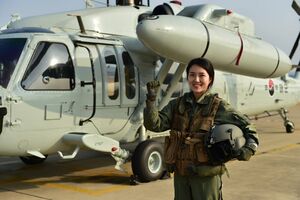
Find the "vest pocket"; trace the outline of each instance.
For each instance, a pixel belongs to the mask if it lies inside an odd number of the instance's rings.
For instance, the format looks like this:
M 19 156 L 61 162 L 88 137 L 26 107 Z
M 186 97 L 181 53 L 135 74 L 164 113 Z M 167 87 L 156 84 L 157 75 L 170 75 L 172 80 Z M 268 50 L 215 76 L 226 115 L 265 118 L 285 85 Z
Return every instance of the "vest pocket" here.
M 208 157 L 206 151 L 204 147 L 204 143 L 203 138 L 202 140 L 194 145 L 194 150 L 196 158 L 196 162 L 197 161 L 201 163 L 207 163 L 208 161 Z
M 205 118 L 202 120 L 202 124 L 201 124 L 200 128 L 202 131 L 209 132 L 213 124 L 213 119 L 209 118 Z
M 165 142 L 164 155 L 164 159 L 166 164 L 173 164 L 176 162 L 177 154 L 179 148 L 181 143 L 181 136 L 180 132 L 172 131 L 170 132 L 170 136 L 165 137 Z

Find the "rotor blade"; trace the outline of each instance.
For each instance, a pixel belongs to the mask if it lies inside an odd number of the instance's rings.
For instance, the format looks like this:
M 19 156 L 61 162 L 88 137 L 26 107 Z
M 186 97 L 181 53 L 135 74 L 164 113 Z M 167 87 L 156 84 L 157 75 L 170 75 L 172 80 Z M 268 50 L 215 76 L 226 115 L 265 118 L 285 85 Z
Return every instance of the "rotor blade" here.
M 297 1 L 298 0 L 293 0 L 292 4 L 292 8 L 295 10 L 298 15 L 300 15 L 300 7 Z
M 300 31 L 299 33 L 294 44 L 289 56 L 289 57 L 291 60 L 298 46 L 300 38 Z
M 300 65 L 292 65 L 293 68 L 296 68 L 296 71 L 299 72 L 300 70 Z M 299 62 L 299 64 L 300 64 L 300 63 Z

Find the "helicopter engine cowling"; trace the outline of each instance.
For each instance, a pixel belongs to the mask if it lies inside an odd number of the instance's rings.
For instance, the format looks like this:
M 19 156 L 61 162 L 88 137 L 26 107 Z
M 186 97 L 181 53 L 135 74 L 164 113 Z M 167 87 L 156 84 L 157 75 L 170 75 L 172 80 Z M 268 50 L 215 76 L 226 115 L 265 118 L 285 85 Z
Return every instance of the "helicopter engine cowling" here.
M 152 15 L 176 15 L 181 11 L 182 11 L 184 7 L 183 7 L 179 1 L 172 1 L 169 3 L 164 3 L 155 7 L 153 10 Z

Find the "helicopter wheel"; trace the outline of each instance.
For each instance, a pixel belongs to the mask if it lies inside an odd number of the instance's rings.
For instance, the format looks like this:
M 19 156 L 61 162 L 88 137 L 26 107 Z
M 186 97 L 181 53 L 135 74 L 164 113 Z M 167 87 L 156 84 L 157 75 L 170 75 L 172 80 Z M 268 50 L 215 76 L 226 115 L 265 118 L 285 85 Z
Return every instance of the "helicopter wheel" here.
M 42 163 L 46 160 L 47 156 L 46 154 L 45 157 L 46 158 L 41 158 L 34 156 L 22 156 L 18 157 L 22 160 L 22 162 L 29 165 L 33 165 Z
M 146 140 L 138 145 L 133 155 L 132 160 L 132 169 L 134 176 L 136 176 L 139 181 L 143 182 L 147 182 L 156 180 L 161 178 L 165 170 L 163 166 L 163 146 L 161 143 L 151 140 Z
M 285 124 L 286 132 L 289 133 L 293 133 L 295 129 L 294 123 L 290 121 L 287 121 Z

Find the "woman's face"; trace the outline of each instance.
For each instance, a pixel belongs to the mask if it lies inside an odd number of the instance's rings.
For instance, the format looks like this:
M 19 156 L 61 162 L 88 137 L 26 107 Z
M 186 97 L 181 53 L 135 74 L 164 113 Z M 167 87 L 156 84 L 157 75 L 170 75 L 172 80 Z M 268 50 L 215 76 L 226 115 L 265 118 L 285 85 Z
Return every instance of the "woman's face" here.
M 191 90 L 196 98 L 200 98 L 208 89 L 208 87 L 211 81 L 211 79 L 209 76 L 209 75 L 205 69 L 198 65 L 192 65 L 189 71 L 188 76 L 188 83 Z

